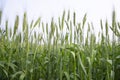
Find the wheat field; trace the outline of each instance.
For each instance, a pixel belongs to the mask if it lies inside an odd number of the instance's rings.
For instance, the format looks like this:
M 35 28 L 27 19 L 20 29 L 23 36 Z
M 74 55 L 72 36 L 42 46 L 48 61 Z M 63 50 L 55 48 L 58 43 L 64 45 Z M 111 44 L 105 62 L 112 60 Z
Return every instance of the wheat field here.
M 89 23 L 86 22 L 87 18 L 87 16 L 85 13 L 81 22 L 76 22 L 76 17 L 77 17 L 75 12 L 73 12 L 73 17 L 69 15 L 72 13 L 64 11 L 62 16 L 58 18 L 58 22 L 55 22 L 54 18 L 51 19 L 51 23 L 46 23 L 42 22 L 41 18 L 39 18 L 35 21 L 33 20 L 29 24 L 27 18 L 27 13 L 25 12 L 24 14 L 21 33 L 18 29 L 20 24 L 19 21 L 19 16 L 16 15 L 16 18 L 14 23 L 14 27 L 13 29 L 8 27 L 8 20 L 5 21 L 5 29 L 4 31 L 1 27 L 0 30 L 0 80 L 120 80 L 120 26 L 120 22 L 116 20 L 116 15 L 114 10 L 112 13 L 112 24 L 110 24 L 106 19 L 106 22 L 100 21 L 101 30 L 97 36 L 94 32 L 94 29 L 92 24 L 88 22 Z M 2 11 L 0 11 L 0 26 L 1 24 Z M 85 33 L 84 28 L 87 27 L 87 33 L 85 37 L 84 35 Z M 114 34 L 110 35 L 109 34 L 110 29 L 113 33 Z M 38 33 L 33 29 L 37 28 L 38 32 Z M 43 32 L 39 33 L 40 29 Z M 111 35 L 112 36 L 112 40 L 110 40 Z M 95 39 L 98 38 L 98 41 Z

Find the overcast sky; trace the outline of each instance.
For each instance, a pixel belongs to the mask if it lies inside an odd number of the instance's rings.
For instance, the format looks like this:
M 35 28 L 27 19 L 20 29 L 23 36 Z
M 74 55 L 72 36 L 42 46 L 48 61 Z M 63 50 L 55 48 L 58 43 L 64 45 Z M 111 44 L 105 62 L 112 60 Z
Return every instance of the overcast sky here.
M 4 10 L 3 11 L 3 20 L 2 24 L 4 24 L 4 20 L 8 19 L 9 20 L 9 24 L 12 25 L 16 15 L 23 16 L 23 12 L 26 11 L 28 15 L 28 19 L 30 20 L 35 19 L 39 17 L 42 17 L 42 20 L 45 21 L 50 21 L 52 16 L 53 17 L 56 19 L 60 16 L 61 16 L 64 10 L 66 11 L 70 10 L 71 14 L 72 12 L 76 12 L 78 20 L 82 18 L 83 17 L 85 13 L 87 13 L 87 17 L 88 21 L 90 21 L 94 23 L 94 25 L 99 25 L 99 20 L 101 19 L 106 20 L 106 17 L 110 23 L 111 19 L 111 17 L 113 9 L 115 9 L 117 14 L 117 18 L 118 18 L 120 22 L 120 0 L 0 0 L 0 9 Z M 22 17 L 19 18 L 22 20 Z

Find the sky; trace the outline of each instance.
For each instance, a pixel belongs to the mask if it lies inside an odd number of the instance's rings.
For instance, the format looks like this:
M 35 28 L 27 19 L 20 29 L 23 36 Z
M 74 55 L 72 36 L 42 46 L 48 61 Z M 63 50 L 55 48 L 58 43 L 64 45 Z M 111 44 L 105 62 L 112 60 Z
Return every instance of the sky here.
M 71 13 L 76 12 L 77 19 L 79 22 L 86 12 L 87 14 L 87 19 L 89 22 L 93 22 L 94 26 L 95 24 L 96 32 L 98 31 L 98 26 L 100 22 L 100 19 L 103 19 L 104 22 L 107 19 L 110 24 L 111 22 L 111 17 L 113 9 L 115 9 L 117 16 L 117 18 L 120 22 L 120 0 L 0 0 L 0 8 L 3 12 L 2 20 L 3 19 L 2 25 L 6 24 L 5 23 L 5 20 L 9 20 L 9 24 L 12 26 L 14 23 L 15 16 L 18 15 L 20 16 L 20 21 L 22 22 L 23 13 L 26 11 L 28 16 L 28 20 L 31 21 L 32 19 L 35 20 L 39 17 L 41 17 L 42 21 L 47 22 L 49 22 L 51 19 L 51 17 L 54 17 L 56 21 L 58 17 L 61 16 L 64 10 L 66 11 L 70 10 Z

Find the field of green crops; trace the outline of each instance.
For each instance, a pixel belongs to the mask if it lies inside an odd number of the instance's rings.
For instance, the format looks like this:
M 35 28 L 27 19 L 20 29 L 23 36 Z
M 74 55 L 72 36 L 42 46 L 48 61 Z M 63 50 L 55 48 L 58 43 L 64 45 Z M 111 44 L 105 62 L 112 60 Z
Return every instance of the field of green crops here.
M 23 21 L 21 31 L 18 30 L 20 24 L 19 17 L 20 16 L 16 16 L 15 22 L 14 25 L 14 29 L 10 28 L 8 24 L 9 22 L 7 19 L 5 22 L 5 29 L 0 28 L 0 80 L 120 80 L 120 22 L 116 20 L 116 15 L 114 10 L 112 13 L 112 24 L 110 24 L 106 19 L 106 23 L 101 20 L 99 25 L 101 26 L 101 31 L 100 31 L 97 36 L 94 32 L 94 28 L 92 23 L 86 22 L 87 18 L 87 17 L 86 13 L 80 21 L 79 23 L 76 19 L 76 13 L 72 13 L 73 15 L 74 16 L 70 16 L 70 12 L 68 11 L 67 13 L 64 11 L 62 16 L 58 18 L 58 22 L 55 21 L 54 18 L 51 19 L 51 23 L 45 23 L 41 21 L 41 18 L 39 18 L 35 21 L 31 21 L 31 23 L 28 23 L 27 14 L 28 13 L 24 13 Z M 2 11 L 0 11 L 0 26 L 1 24 Z M 109 35 L 110 31 L 112 31 L 112 35 Z M 85 31 L 85 27 L 87 27 L 87 31 Z M 37 29 L 37 31 L 34 30 Z

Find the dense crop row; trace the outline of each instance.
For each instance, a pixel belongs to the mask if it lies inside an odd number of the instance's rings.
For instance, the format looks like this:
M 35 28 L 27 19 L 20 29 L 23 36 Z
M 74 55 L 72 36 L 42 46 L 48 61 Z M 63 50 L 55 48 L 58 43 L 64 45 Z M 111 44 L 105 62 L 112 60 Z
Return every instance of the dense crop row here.
M 15 22 L 14 25 L 14 29 L 8 27 L 8 22 L 7 20 L 5 26 L 5 30 L 0 29 L 0 80 L 120 80 L 120 40 L 120 23 L 116 21 L 115 11 L 113 11 L 112 19 L 112 23 L 111 25 L 106 21 L 104 25 L 101 19 L 100 23 L 101 27 L 101 31 L 98 36 L 98 41 L 96 41 L 97 35 L 93 34 L 94 29 L 92 24 L 88 23 L 87 29 L 87 35 L 85 38 L 84 33 L 84 29 L 86 22 L 86 13 L 84 16 L 82 22 L 77 22 L 76 19 L 76 15 L 77 14 L 73 13 L 73 18 L 70 17 L 70 13 L 69 11 L 67 15 L 64 11 L 62 17 L 58 18 L 58 22 L 55 22 L 53 18 L 52 19 L 50 24 L 48 23 L 43 23 L 40 18 L 34 22 L 28 23 L 26 13 L 24 13 L 22 31 L 18 31 L 19 21 L 19 16 L 16 16 Z M 109 30 L 113 30 L 113 35 L 109 35 Z M 37 26 L 37 31 L 41 30 L 40 34 L 38 31 L 38 33 L 34 30 Z M 0 18 L 1 18 L 2 12 L 1 10 L 0 13 Z M 109 36 L 112 36 L 112 40 L 109 39 Z M 1 19 L 0 20 L 0 25 L 1 23 Z

